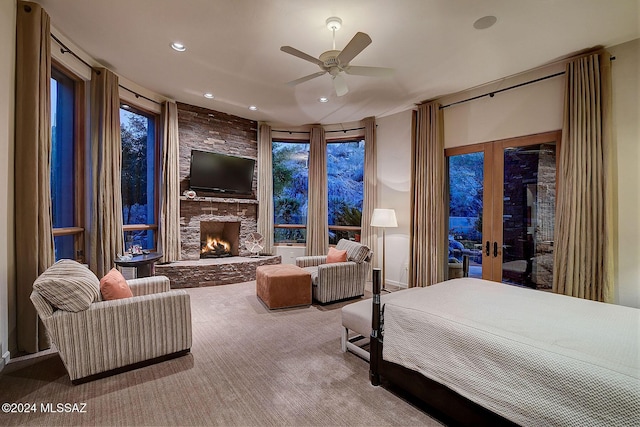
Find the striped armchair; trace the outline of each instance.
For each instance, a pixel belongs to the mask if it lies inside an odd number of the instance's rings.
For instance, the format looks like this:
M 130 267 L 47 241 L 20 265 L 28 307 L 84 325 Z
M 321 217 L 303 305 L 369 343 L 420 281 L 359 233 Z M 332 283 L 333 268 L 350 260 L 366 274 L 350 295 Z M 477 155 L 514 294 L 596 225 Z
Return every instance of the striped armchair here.
M 150 364 L 188 353 L 192 343 L 192 332 L 190 298 L 184 290 L 170 290 L 169 278 L 159 276 L 129 280 L 127 282 L 134 296 L 130 298 L 102 301 L 99 295 L 86 308 L 69 311 L 56 308 L 46 296 L 46 292 L 38 290 L 36 285 L 46 272 L 34 284 L 34 289 L 30 297 L 74 384 L 85 382 L 113 373 Z M 87 268 L 83 269 L 92 276 L 89 280 L 97 279 Z M 49 282 L 55 283 L 56 278 L 48 277 Z
M 306 256 L 296 258 L 296 266 L 303 268 L 311 273 L 313 298 L 321 303 L 326 303 L 360 296 L 364 295 L 364 288 L 370 266 L 370 260 L 372 253 L 368 247 L 359 243 L 341 239 L 336 246 L 336 250 L 347 250 L 347 262 L 326 263 L 326 256 Z

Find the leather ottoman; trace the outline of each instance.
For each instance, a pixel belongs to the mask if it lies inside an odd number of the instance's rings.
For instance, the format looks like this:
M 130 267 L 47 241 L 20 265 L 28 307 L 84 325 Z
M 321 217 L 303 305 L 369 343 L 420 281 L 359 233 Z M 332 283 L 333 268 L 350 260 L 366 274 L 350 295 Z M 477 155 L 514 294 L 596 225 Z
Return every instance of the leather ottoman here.
M 310 305 L 312 301 L 311 274 L 303 269 L 294 265 L 284 264 L 278 264 L 274 265 L 265 265 L 257 267 L 256 272 L 256 291 L 257 295 L 269 309 L 273 309 L 300 306 L 305 305 Z

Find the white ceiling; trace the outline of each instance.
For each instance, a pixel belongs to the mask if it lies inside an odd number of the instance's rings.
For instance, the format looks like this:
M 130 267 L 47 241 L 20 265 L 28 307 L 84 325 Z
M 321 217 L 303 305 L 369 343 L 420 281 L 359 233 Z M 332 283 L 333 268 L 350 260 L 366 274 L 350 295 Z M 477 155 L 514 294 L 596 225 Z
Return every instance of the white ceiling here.
M 368 116 L 379 117 L 408 109 L 420 101 L 459 91 L 531 69 L 594 46 L 611 46 L 640 37 L 639 0 L 234 0 L 37 0 L 51 16 L 52 26 L 99 62 L 131 81 L 158 94 L 178 101 L 276 125 L 296 126 L 313 123 L 331 124 L 356 121 Z M 280 51 L 280 46 L 289 45 L 315 57 L 332 48 L 332 34 L 324 22 L 331 16 L 339 16 L 344 24 L 336 34 L 336 48 L 341 50 L 358 31 L 367 33 L 373 41 L 351 64 L 395 68 L 393 77 L 367 77 L 346 75 L 350 93 L 342 97 L 336 97 L 329 74 L 292 87 L 284 83 L 321 70 L 316 65 Z M 493 27 L 483 30 L 474 30 L 473 22 L 486 15 L 495 15 L 498 21 Z M 186 52 L 177 53 L 168 45 L 178 40 L 187 46 Z M 214 93 L 216 99 L 210 100 L 201 96 L 206 92 Z M 316 101 L 321 95 L 330 98 L 325 105 Z M 250 104 L 258 106 L 259 111 L 248 111 Z

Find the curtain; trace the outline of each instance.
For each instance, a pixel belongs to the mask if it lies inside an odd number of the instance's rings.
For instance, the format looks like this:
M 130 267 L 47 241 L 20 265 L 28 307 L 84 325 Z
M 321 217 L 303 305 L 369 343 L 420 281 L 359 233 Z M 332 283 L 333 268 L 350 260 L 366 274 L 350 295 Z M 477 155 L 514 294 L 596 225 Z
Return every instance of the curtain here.
M 307 230 L 306 247 L 306 255 L 325 255 L 328 251 L 328 210 L 326 148 L 325 130 L 320 126 L 312 126 L 311 131 L 309 160 L 308 199 Z
M 566 72 L 565 101 L 557 201 L 553 288 L 554 292 L 597 301 L 612 302 L 614 297 L 613 286 L 612 179 L 610 147 L 612 143 L 611 128 L 611 82 L 609 54 L 605 52 L 580 58 L 567 63 Z
M 123 252 L 122 204 L 121 195 L 121 136 L 120 131 L 118 77 L 111 71 L 103 68 L 93 71 L 91 83 L 91 149 L 92 181 L 90 247 L 90 268 L 98 277 L 102 277 L 113 267 L 116 254 Z
M 443 118 L 439 103 L 433 102 L 420 105 L 416 114 L 412 142 L 412 172 L 410 242 L 409 287 L 428 286 L 439 282 L 445 279 L 445 268 L 447 260 L 445 217 L 445 165 L 443 127 Z
M 272 143 L 271 128 L 268 124 L 260 123 L 258 133 L 258 213 L 257 230 L 264 238 L 264 253 L 272 254 L 274 247 L 274 216 L 273 193 L 272 154 Z
M 365 135 L 364 174 L 363 206 L 362 210 L 361 233 L 361 243 L 367 246 L 375 253 L 377 253 L 377 235 L 376 228 L 371 227 L 370 224 L 374 208 L 377 206 L 377 167 L 376 130 L 376 125 L 374 116 L 364 119 Z
M 50 19 L 45 10 L 35 3 L 19 1 L 17 6 L 15 115 L 15 229 L 16 273 L 16 337 L 18 350 L 31 353 L 48 348 L 49 344 L 44 327 L 39 321 L 37 313 L 29 298 L 36 278 L 54 262 L 54 252 L 50 182 L 51 134 L 50 87 L 51 66 L 50 43 Z
M 162 121 L 163 125 L 162 144 L 162 169 L 160 222 L 158 233 L 158 250 L 164 255 L 159 262 L 169 262 L 179 260 L 181 256 L 180 227 L 180 210 L 179 161 L 178 117 L 177 106 L 175 102 L 165 102 L 162 106 Z

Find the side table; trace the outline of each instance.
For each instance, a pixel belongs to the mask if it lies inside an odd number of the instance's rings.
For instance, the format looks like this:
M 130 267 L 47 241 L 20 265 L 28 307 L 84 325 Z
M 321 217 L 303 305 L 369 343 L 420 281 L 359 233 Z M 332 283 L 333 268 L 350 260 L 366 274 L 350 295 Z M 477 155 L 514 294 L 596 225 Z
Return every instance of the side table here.
M 160 259 L 164 254 L 156 252 L 152 252 L 148 254 L 135 255 L 129 260 L 125 260 L 117 259 L 114 261 L 117 266 L 122 267 L 134 267 L 136 272 L 136 278 L 149 277 L 155 275 L 155 262 Z

